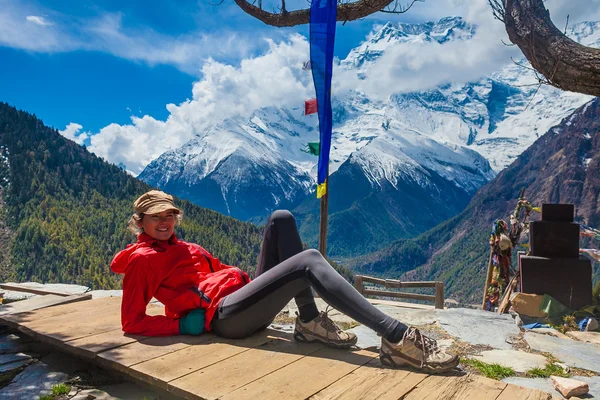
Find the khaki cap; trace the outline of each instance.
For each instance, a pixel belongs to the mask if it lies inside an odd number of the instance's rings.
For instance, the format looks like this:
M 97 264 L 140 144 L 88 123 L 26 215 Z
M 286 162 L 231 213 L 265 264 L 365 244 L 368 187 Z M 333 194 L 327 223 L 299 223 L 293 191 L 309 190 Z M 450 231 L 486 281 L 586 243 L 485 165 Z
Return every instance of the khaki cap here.
M 174 204 L 173 197 L 161 191 L 155 190 L 151 190 L 138 198 L 134 203 L 135 212 L 138 214 L 157 214 L 165 211 L 172 210 L 178 215 L 180 211 Z

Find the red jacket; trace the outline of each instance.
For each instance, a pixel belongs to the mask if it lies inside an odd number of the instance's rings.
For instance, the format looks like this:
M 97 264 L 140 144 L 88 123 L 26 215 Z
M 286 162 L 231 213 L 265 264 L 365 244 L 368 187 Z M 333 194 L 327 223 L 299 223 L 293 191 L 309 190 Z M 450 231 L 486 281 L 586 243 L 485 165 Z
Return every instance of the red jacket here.
M 204 331 L 210 331 L 210 323 L 221 299 L 249 282 L 248 275 L 240 269 L 223 264 L 199 245 L 178 240 L 174 234 L 168 241 L 159 241 L 143 233 L 138 236 L 137 243 L 128 245 L 125 249 L 116 254 L 111 264 L 112 272 L 123 273 L 122 328 L 125 333 L 153 336 L 179 335 L 179 318 L 191 310 L 202 307 L 206 309 Z M 153 296 L 165 305 L 165 316 L 148 316 L 145 309 Z

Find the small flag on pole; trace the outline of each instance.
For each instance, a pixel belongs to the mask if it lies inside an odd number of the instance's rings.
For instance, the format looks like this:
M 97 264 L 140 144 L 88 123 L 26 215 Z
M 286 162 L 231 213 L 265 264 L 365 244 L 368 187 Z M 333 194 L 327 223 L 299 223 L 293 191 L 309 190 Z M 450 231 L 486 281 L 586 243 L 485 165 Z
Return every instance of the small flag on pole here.
M 313 114 L 318 112 L 318 105 L 317 100 L 318 99 L 314 98 L 309 100 L 305 100 L 305 114 L 303 115 L 308 115 Z
M 320 152 L 320 143 L 318 142 L 308 142 L 304 149 L 300 150 L 304 152 L 312 155 L 319 156 Z

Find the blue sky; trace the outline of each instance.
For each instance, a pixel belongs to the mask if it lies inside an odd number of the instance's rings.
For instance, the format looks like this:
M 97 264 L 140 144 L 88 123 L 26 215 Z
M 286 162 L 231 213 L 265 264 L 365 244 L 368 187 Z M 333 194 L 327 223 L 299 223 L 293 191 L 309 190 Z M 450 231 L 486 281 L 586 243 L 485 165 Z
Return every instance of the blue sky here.
M 243 58 L 258 54 L 267 48 L 264 38 L 282 39 L 294 31 L 307 36 L 308 26 L 286 29 L 279 29 L 267 26 L 245 14 L 229 0 L 220 6 L 212 6 L 206 0 L 98 1 L 69 1 L 51 0 L 19 2 L 0 0 L 0 5 L 4 10 L 3 20 L 11 19 L 16 22 L 14 30 L 0 35 L 0 100 L 36 114 L 47 124 L 61 129 L 74 120 L 88 130 L 94 132 L 111 123 L 128 123 L 131 115 L 141 116 L 147 113 L 163 120 L 168 114 L 166 103 L 179 103 L 190 97 L 192 83 L 199 78 L 201 62 L 209 56 L 219 61 L 236 64 Z M 343 58 L 349 50 L 359 44 L 381 18 L 374 18 L 338 26 L 336 55 Z M 152 52 L 169 52 L 169 45 L 182 45 L 195 42 L 204 43 L 195 56 L 190 55 L 181 60 L 176 54 L 153 58 Z M 55 31 L 56 42 L 36 37 L 49 30 Z M 109 49 L 110 43 L 103 45 L 94 41 L 106 40 L 112 36 L 117 48 Z M 423 20 L 423 14 L 406 14 L 406 21 Z M 21 39 L 6 36 L 23 34 L 23 29 L 35 31 Z M 126 46 L 138 46 L 139 55 L 135 56 Z M 119 43 L 118 34 L 130 39 L 129 43 Z M 94 37 L 94 31 L 104 30 L 104 36 Z M 226 52 L 220 48 L 222 43 L 228 43 Z M 232 40 L 240 42 L 237 46 L 228 42 Z M 94 24 L 103 24 L 96 28 L 89 28 Z M 423 3 L 414 6 L 423 8 Z M 390 18 L 382 14 L 385 20 Z
M 0 100 L 37 115 L 48 125 L 60 129 L 65 136 L 87 145 L 90 150 L 116 164 L 124 163 L 134 175 L 162 151 L 179 146 L 210 125 L 230 116 L 250 114 L 256 108 L 274 105 L 301 106 L 304 99 L 313 97 L 310 80 L 299 67 L 308 57 L 308 25 L 283 29 L 268 26 L 244 13 L 230 0 L 217 7 L 212 0 L 0 0 Z M 353 21 L 337 27 L 335 53 L 341 59 L 387 21 L 415 23 L 438 20 L 444 16 L 458 15 L 480 28 L 474 40 L 439 48 L 402 48 L 380 65 L 371 89 L 375 91 L 428 89 L 442 83 L 458 83 L 479 79 L 507 63 L 519 49 L 505 47 L 500 40 L 507 41 L 503 25 L 492 18 L 487 0 L 427 0 L 416 3 L 407 14 L 397 15 L 378 13 L 359 21 Z M 599 19 L 600 0 L 546 0 L 556 26 L 563 26 L 566 15 L 571 14 L 571 22 Z M 307 5 L 305 0 L 287 0 L 288 10 Z M 266 10 L 277 0 L 262 0 Z M 366 84 L 349 80 L 341 85 Z

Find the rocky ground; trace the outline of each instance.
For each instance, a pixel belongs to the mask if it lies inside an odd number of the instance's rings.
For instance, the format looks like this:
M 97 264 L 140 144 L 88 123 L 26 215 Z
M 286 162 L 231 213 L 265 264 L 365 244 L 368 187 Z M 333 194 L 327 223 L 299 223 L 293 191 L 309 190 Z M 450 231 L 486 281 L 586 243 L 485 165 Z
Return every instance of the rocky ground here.
M 461 355 L 461 369 L 514 384 L 543 390 L 553 394 L 557 399 L 562 397 L 554 389 L 549 375 L 570 377 L 587 382 L 590 388 L 589 396 L 600 397 L 600 332 L 568 332 L 564 334 L 554 329 L 523 330 L 516 325 L 514 319 L 508 314 L 502 315 L 471 309 L 457 308 L 435 310 L 430 307 L 387 301 L 372 301 L 384 312 L 409 325 L 417 326 L 426 334 L 438 340 L 440 346 Z M 62 399 L 172 399 L 168 393 L 162 393 L 128 382 L 124 378 L 72 357 L 52 351 L 46 346 L 31 340 L 19 333 L 0 330 L 0 399 L 31 399 L 40 397 L 45 400 Z M 364 348 L 379 348 L 380 338 L 372 331 L 333 309 L 328 314 L 345 329 L 349 329 L 359 337 L 358 346 Z M 278 316 L 271 328 L 292 332 L 297 309 L 293 300 Z M 94 297 L 121 294 L 117 291 L 104 292 L 93 292 Z M 317 299 L 319 308 L 324 310 L 328 307 L 322 300 Z
M 456 308 L 441 310 L 435 310 L 430 307 L 385 301 L 375 301 L 377 307 L 387 314 L 409 325 L 417 326 L 426 334 L 438 340 L 440 346 L 461 355 L 461 369 L 518 385 L 547 391 L 557 398 L 563 398 L 554 388 L 549 375 L 565 376 L 587 382 L 590 388 L 589 397 L 600 398 L 600 332 L 568 332 L 564 334 L 552 328 L 525 330 L 518 327 L 513 317 L 508 314 L 501 315 L 474 309 Z M 359 337 L 358 346 L 378 348 L 380 344 L 380 338 L 374 332 L 334 310 L 329 315 L 337 322 L 347 327 Z M 289 330 L 293 329 L 293 318 L 297 309 L 292 301 L 274 323 L 274 327 Z M 318 299 L 320 309 L 325 310 L 326 304 Z

